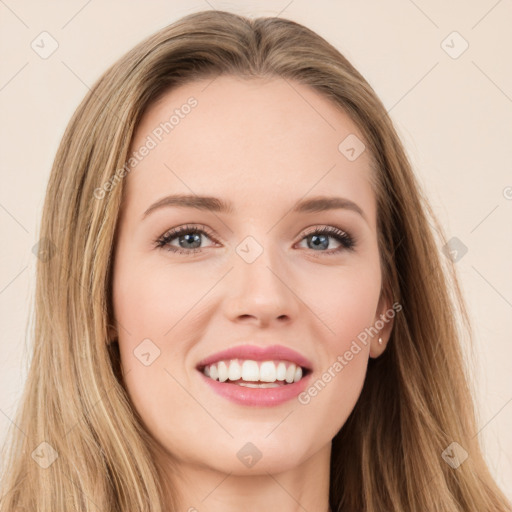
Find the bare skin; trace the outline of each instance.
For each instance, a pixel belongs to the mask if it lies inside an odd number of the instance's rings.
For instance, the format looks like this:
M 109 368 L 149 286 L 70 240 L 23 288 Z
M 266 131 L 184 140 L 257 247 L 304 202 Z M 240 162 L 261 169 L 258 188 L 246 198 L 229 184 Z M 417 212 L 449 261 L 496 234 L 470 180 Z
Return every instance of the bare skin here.
M 348 360 L 341 371 L 334 371 L 332 366 L 354 346 L 353 341 L 393 306 L 381 293 L 382 280 L 377 242 L 376 201 L 371 185 L 368 150 L 351 162 L 337 147 L 350 133 L 364 139 L 349 117 L 316 92 L 304 86 L 279 79 L 251 81 L 227 76 L 190 83 L 167 93 L 145 113 L 131 147 L 140 148 L 157 127 L 193 96 L 198 102 L 127 176 L 114 262 L 114 310 L 125 382 L 133 404 L 148 430 L 161 446 L 161 461 L 178 468 L 177 485 L 180 510 L 206 512 L 254 512 L 264 510 L 328 512 L 329 470 L 332 440 L 354 408 L 363 386 L 369 357 L 378 357 L 385 349 L 392 325 L 392 319 Z M 210 354 L 244 342 L 263 346 L 281 344 L 296 350 L 313 362 L 312 384 L 331 368 L 331 380 L 306 404 L 293 399 L 276 406 L 258 407 L 236 404 L 212 392 L 195 366 Z M 213 196 L 233 203 L 233 213 L 172 206 L 157 208 L 143 218 L 149 206 L 171 193 Z M 362 213 L 348 207 L 319 212 L 292 213 L 295 202 L 319 196 L 342 197 L 356 204 Z M 164 247 L 157 247 L 155 240 L 180 225 L 208 229 L 193 246 L 193 234 L 177 236 Z M 336 227 L 356 241 L 350 250 L 330 233 L 315 238 L 310 231 Z M 249 468 L 236 454 L 250 442 L 261 452 L 261 458 Z M 144 339 L 152 360 L 158 348 L 159 356 L 147 366 L 133 354 Z M 262 248 L 259 257 L 249 263 L 237 251 L 237 247 Z M 173 253 L 168 247 L 182 250 L 184 254 Z M 250 235 L 253 245 L 245 245 Z

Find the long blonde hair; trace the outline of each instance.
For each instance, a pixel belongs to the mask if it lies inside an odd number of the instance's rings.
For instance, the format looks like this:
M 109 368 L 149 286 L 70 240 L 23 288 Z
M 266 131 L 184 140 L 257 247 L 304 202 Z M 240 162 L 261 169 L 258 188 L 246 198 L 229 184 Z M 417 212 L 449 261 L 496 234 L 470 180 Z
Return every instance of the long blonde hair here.
M 451 262 L 439 252 L 445 238 L 415 178 L 403 148 L 385 108 L 367 82 L 333 46 L 304 26 L 281 18 L 249 19 L 229 12 L 209 11 L 188 15 L 143 41 L 105 72 L 78 107 L 67 128 L 55 158 L 47 190 L 41 225 L 41 254 L 37 266 L 33 355 L 20 406 L 5 442 L 0 511 L 155 511 L 176 511 L 175 492 L 162 481 L 162 468 L 156 467 L 155 445 L 131 404 L 124 385 L 116 345 L 107 345 L 109 326 L 114 325 L 111 292 L 112 260 L 124 180 L 103 188 L 127 161 L 132 138 L 145 109 L 169 89 L 197 79 L 227 74 L 245 77 L 279 77 L 312 87 L 349 115 L 361 130 L 373 159 L 378 213 L 379 244 L 384 287 L 404 308 L 396 318 L 388 348 L 380 358 L 370 359 L 364 388 L 352 413 L 333 441 L 329 500 L 333 511 L 511 512 L 511 507 L 488 471 L 479 445 L 472 396 L 461 344 L 471 342 L 469 321 Z M 455 441 L 470 455 L 457 469 L 446 463 L 441 454 Z

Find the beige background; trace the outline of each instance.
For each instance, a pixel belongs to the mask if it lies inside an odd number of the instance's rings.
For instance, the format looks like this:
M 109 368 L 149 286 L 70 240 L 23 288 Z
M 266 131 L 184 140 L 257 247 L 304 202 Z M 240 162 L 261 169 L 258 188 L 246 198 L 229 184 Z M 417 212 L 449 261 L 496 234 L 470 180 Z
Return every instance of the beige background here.
M 456 236 L 469 250 L 456 264 L 475 328 L 478 370 L 473 377 L 479 413 L 479 432 L 490 468 L 507 495 L 512 499 L 512 268 L 512 56 L 512 4 L 506 1 L 452 2 L 409 0 L 344 2 L 291 0 L 251 2 L 191 1 L 117 1 L 81 0 L 48 2 L 0 0 L 0 32 L 2 65 L 0 72 L 0 121 L 1 161 L 0 221 L 2 242 L 0 277 L 0 437 L 4 436 L 22 390 L 27 368 L 26 329 L 33 297 L 35 257 L 31 250 L 37 242 L 41 210 L 48 176 L 57 146 L 70 116 L 91 85 L 110 64 L 146 36 L 186 14 L 199 10 L 217 8 L 254 16 L 279 15 L 307 25 L 337 47 L 367 79 L 390 112 L 419 177 L 449 237 Z M 44 60 L 30 45 L 51 50 L 51 36 L 59 45 L 55 52 Z M 39 36 L 45 30 L 50 36 Z

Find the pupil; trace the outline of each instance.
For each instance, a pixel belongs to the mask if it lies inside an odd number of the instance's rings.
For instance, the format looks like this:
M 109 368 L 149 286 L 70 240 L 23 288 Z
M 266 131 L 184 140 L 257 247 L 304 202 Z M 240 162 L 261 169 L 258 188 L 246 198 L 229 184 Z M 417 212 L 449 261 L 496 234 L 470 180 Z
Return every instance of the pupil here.
M 200 245 L 200 235 L 197 233 L 193 233 L 195 234 L 188 234 L 180 238 L 185 239 L 186 243 L 194 243 L 194 239 L 195 237 L 195 241 L 199 243 Z M 189 237 L 192 237 L 192 240 L 189 240 Z M 195 248 L 198 246 L 194 247 Z
M 326 248 L 328 244 L 328 237 L 327 237 L 324 235 L 313 235 L 312 238 L 313 245 L 316 247 L 320 246 L 320 244 L 323 244 L 323 247 Z M 318 239 L 323 239 L 323 243 L 322 241 L 318 242 L 320 240 Z

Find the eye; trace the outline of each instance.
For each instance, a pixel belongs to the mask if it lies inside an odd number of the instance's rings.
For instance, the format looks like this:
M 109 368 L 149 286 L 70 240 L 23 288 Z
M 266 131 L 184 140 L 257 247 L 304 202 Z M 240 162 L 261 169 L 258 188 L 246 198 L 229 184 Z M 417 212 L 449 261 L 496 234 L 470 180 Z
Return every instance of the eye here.
M 310 243 L 307 244 L 309 249 L 310 244 L 315 252 L 321 252 L 327 255 L 339 254 L 341 251 L 346 250 L 353 251 L 355 246 L 355 240 L 347 233 L 335 227 L 329 227 L 319 228 L 317 227 L 307 231 L 303 239 Z M 321 250 L 319 249 L 326 248 L 329 244 L 329 238 L 337 240 L 336 241 L 342 246 L 328 251 Z
M 200 252 L 201 249 L 197 246 L 201 244 L 201 236 L 205 235 L 210 238 L 212 236 L 209 230 L 204 226 L 198 227 L 186 225 L 172 230 L 163 235 L 158 239 L 155 242 L 157 248 L 165 248 L 172 252 L 180 254 L 190 254 Z M 178 237 L 178 243 L 183 243 L 184 247 L 172 245 L 171 242 Z
M 172 252 L 179 254 L 192 254 L 201 252 L 201 239 L 203 235 L 214 240 L 213 234 L 204 226 L 199 227 L 186 225 L 172 230 L 163 235 L 155 241 L 156 248 L 164 248 Z M 316 227 L 306 233 L 303 237 L 301 241 L 306 240 L 309 248 L 316 252 L 320 252 L 329 255 L 337 254 L 345 250 L 353 251 L 355 246 L 355 240 L 347 233 L 335 227 L 326 227 L 320 228 Z M 320 250 L 329 246 L 329 239 L 335 239 L 341 246 L 328 251 Z M 178 239 L 178 246 L 171 244 L 176 239 Z

